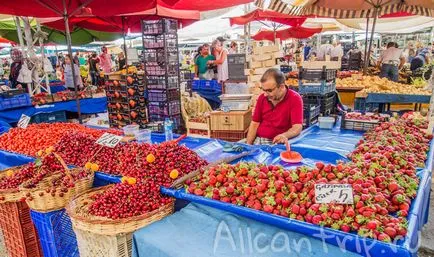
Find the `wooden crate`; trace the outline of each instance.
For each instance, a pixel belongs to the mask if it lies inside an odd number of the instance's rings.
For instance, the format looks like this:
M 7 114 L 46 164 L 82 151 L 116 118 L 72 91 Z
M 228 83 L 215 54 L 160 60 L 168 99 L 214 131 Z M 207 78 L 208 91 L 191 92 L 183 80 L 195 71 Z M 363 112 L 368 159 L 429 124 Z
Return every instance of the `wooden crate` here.
M 249 127 L 252 117 L 252 108 L 246 111 L 237 111 L 225 112 L 219 111 L 211 113 L 211 130 L 220 131 L 245 131 Z
M 187 134 L 188 136 L 205 138 L 209 138 L 211 137 L 210 122 L 209 116 L 206 123 L 196 122 L 186 121 L 186 126 Z

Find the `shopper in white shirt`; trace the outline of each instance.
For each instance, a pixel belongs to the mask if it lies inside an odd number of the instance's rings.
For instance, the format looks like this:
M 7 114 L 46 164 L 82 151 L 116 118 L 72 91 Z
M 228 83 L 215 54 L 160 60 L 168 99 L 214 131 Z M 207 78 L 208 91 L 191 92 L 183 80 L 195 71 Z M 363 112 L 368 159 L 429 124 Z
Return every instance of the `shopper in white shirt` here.
M 399 71 L 405 63 L 405 58 L 401 49 L 397 48 L 397 44 L 394 42 L 389 42 L 387 45 L 387 49 L 382 52 L 380 56 L 378 61 L 377 66 L 381 66 L 381 70 L 380 77 L 386 77 L 390 80 L 397 82 L 399 78 Z
M 341 59 L 343 55 L 343 50 L 341 45 L 339 41 L 337 40 L 333 42 L 332 47 L 330 51 L 330 56 L 332 61 L 336 61 L 341 60 Z
M 322 44 L 319 48 L 317 56 L 317 60 L 320 61 L 325 61 L 326 57 L 326 55 L 330 55 L 331 51 L 331 49 L 334 47 L 331 44 L 327 43 L 326 44 Z

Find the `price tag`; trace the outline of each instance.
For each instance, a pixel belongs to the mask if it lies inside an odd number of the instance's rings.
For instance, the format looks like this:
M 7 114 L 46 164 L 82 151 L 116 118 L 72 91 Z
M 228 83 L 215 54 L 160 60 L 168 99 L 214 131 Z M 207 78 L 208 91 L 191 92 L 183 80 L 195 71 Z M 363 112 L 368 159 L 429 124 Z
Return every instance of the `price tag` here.
M 28 116 L 24 114 L 22 114 L 17 124 L 17 127 L 25 129 L 25 127 L 26 129 L 29 123 L 31 118 Z
M 119 136 L 112 134 L 108 133 L 104 133 L 96 142 L 97 144 L 108 147 L 113 148 L 122 140 L 123 136 Z
M 351 184 L 315 184 L 315 197 L 316 203 L 329 203 L 334 202 L 340 204 L 353 204 L 353 192 Z

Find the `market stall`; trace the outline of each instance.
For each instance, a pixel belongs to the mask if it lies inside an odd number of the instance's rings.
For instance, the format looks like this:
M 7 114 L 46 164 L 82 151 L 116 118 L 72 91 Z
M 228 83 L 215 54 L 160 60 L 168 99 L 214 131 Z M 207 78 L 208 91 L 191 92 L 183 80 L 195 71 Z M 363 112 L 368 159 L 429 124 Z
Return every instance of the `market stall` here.
M 18 122 L 22 114 L 24 114 L 31 117 L 38 114 L 43 113 L 49 114 L 50 113 L 56 113 L 68 111 L 69 112 L 77 112 L 77 106 L 75 101 L 68 101 L 64 102 L 60 102 L 52 103 L 47 105 L 35 106 L 30 106 L 14 109 L 4 110 L 0 112 L 0 119 L 9 123 L 14 123 Z M 82 113 L 87 114 L 93 114 L 105 112 L 107 109 L 107 97 L 101 97 L 97 98 L 80 99 L 80 103 L 82 104 Z M 50 120 L 52 121 L 66 121 L 65 115 L 59 115 L 64 119 L 59 118 L 58 120 Z
M 291 249 L 307 255 L 322 252 L 323 248 L 317 247 L 325 243 L 330 253 L 338 253 L 340 247 L 339 242 L 349 236 L 353 243 L 347 243 L 345 256 L 354 256 L 352 252 L 364 255 L 378 253 L 382 251 L 389 252 L 394 247 L 400 256 L 408 256 L 409 248 L 414 247 L 418 241 L 417 232 L 427 220 L 427 212 L 432 165 L 432 144 L 425 167 L 417 172 L 420 179 L 418 190 L 409 210 L 407 232 L 406 237 L 395 246 L 391 246 L 387 243 L 367 239 L 328 228 L 324 229 L 324 233 L 330 236 L 322 243 L 320 238 L 314 236 L 320 231 L 318 226 L 293 219 L 278 216 L 240 206 L 209 199 L 179 190 L 163 188 L 162 192 L 180 199 L 196 202 L 162 221 L 146 227 L 134 234 L 134 246 L 132 250 L 136 256 L 157 252 L 165 252 L 169 256 L 195 256 L 189 250 L 196 251 L 192 239 L 186 242 L 181 238 L 201 238 L 203 252 L 213 251 L 213 244 L 210 240 L 214 235 L 219 223 L 208 223 L 210 219 L 221 218 L 229 224 L 235 223 L 252 228 L 252 232 L 263 231 L 265 240 L 260 240 L 262 247 L 275 234 L 281 232 L 299 239 L 306 238 L 304 243 L 312 245 L 312 251 L 302 250 L 292 245 Z M 285 150 L 283 146 L 258 146 L 254 147 L 240 144 L 248 155 L 240 157 L 235 162 L 250 162 L 281 166 L 286 169 L 293 170 L 302 167 L 315 167 L 319 162 L 326 166 L 340 161 L 349 162 L 348 154 L 359 148 L 355 148 L 362 136 L 362 132 L 339 129 L 338 126 L 331 130 L 321 129 L 317 126 L 313 126 L 291 141 L 292 150 L 300 153 L 303 157 L 302 163 L 296 164 L 288 164 L 280 160 L 280 153 Z M 210 139 L 185 138 L 178 143 L 187 146 L 211 164 L 223 158 L 238 156 L 239 152 L 225 152 L 227 142 Z M 0 151 L 0 159 L 3 167 L 22 164 L 33 159 L 20 154 L 4 151 Z M 97 171 L 94 184 L 99 186 L 122 181 L 126 183 L 128 177 L 112 176 Z M 174 252 L 169 251 L 166 244 L 156 243 L 171 234 Z M 217 251 L 228 256 L 237 255 L 241 248 L 232 253 L 225 247 L 219 247 Z M 152 142 L 157 143 L 164 141 L 164 135 L 152 134 Z M 374 248 L 356 248 L 354 243 L 374 245 Z M 196 222 L 193 224 L 180 222 L 193 217 Z M 62 138 L 63 143 L 68 150 L 68 138 Z M 84 142 L 71 136 L 71 141 Z M 65 160 L 69 162 L 72 156 L 65 156 Z M 154 160 L 147 156 L 145 160 L 149 162 Z M 129 176 L 138 171 L 129 170 Z M 10 149 L 20 146 L 16 143 Z M 202 229 L 205 223 L 208 229 Z M 184 236 L 178 235 L 181 230 Z M 102 170 L 111 166 L 103 166 Z M 56 135 L 52 140 L 58 140 Z M 154 235 L 148 238 L 149 233 Z M 186 247 L 179 248 L 181 244 Z M 63 151 L 60 147 L 59 154 Z

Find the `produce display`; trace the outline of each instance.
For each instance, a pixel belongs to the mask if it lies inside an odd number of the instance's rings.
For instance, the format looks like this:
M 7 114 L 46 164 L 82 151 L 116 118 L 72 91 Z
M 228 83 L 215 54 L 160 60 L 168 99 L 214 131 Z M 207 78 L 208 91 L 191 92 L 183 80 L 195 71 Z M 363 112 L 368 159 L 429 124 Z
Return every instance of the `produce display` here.
M 112 174 L 127 176 L 139 179 L 141 178 L 150 177 L 159 185 L 169 186 L 173 180 L 169 175 L 173 170 L 177 170 L 179 177 L 197 169 L 207 164 L 207 163 L 191 150 L 185 147 L 172 142 L 167 142 L 159 144 L 140 144 L 133 142 L 118 144 L 115 148 L 102 147 L 96 144 L 95 139 L 91 136 L 79 132 L 66 134 L 55 146 L 55 151 L 64 159 L 66 163 L 78 166 L 83 166 L 90 160 L 99 166 L 99 170 Z
M 379 122 L 379 121 L 382 122 L 386 120 L 387 118 L 386 116 L 374 113 L 367 113 L 363 114 L 358 112 L 349 112 L 345 114 L 345 119 L 348 120 L 364 121 Z
M 132 184 L 126 182 L 117 184 L 101 193 L 93 195 L 91 198 L 92 202 L 89 203 L 89 214 L 97 216 L 107 217 L 107 218 L 116 220 L 117 219 L 127 218 L 148 213 L 172 202 L 172 199 L 161 195 L 159 190 L 159 186 L 151 180 L 147 180 Z
M 377 76 L 362 76 L 361 80 L 360 78 L 352 77 L 341 79 L 336 79 L 336 84 L 337 88 L 362 88 L 361 93 L 384 93 L 397 94 L 420 95 L 429 95 L 432 93 L 428 90 L 425 90 L 419 86 L 404 84 L 391 81 L 386 78 L 381 78 Z
M 416 197 L 419 181 L 416 172 L 416 167 L 423 167 L 431 137 L 424 134 L 412 119 L 404 119 L 391 122 L 385 122 L 365 134 L 355 150 L 349 156 L 351 161 L 334 165 L 319 163 L 314 167 L 298 167 L 292 170 L 284 170 L 281 166 L 249 163 L 239 163 L 234 165 L 224 164 L 214 166 L 204 171 L 196 181 L 189 181 L 186 189 L 189 193 L 266 212 L 348 232 L 354 232 L 361 236 L 390 242 L 406 235 L 407 231 L 407 218 L 412 198 Z M 315 193 L 314 184 L 352 184 L 355 203 L 346 205 L 334 203 L 322 204 L 315 203 Z
M 116 130 L 101 130 L 89 128 L 82 125 L 70 123 L 53 123 L 49 124 L 45 123 L 40 124 L 30 124 L 26 129 L 16 128 L 12 128 L 6 133 L 0 135 L 0 149 L 18 153 L 33 156 L 39 151 L 46 149 L 56 144 L 63 136 L 75 131 L 79 131 L 91 136 L 95 139 L 99 137 L 106 132 L 119 135 L 122 133 Z

